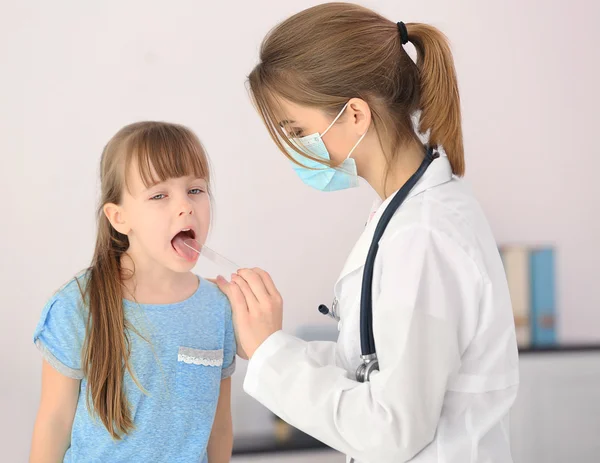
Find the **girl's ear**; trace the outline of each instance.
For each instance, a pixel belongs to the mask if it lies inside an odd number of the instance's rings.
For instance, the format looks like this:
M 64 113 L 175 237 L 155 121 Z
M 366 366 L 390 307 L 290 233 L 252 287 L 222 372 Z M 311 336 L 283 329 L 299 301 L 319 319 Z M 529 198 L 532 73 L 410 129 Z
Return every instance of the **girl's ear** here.
M 111 224 L 114 229 L 121 234 L 126 235 L 130 232 L 130 228 L 127 222 L 125 213 L 122 207 L 113 203 L 108 203 L 103 206 L 103 211 L 105 215 Z

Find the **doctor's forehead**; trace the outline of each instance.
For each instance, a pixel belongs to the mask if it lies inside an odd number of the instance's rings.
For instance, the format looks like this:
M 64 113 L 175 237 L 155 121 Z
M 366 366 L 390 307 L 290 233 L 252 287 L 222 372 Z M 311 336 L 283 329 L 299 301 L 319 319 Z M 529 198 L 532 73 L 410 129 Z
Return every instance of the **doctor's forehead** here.
M 294 123 L 298 122 L 301 118 L 302 114 L 302 107 L 294 103 L 288 101 L 281 98 L 278 98 L 274 108 L 274 113 L 278 121 L 278 124 L 282 127 Z
M 321 119 L 326 119 L 326 115 L 318 108 L 309 106 L 304 106 L 284 100 L 280 100 L 276 109 L 275 112 L 279 125 L 283 128 L 293 126 L 303 127 L 306 126 L 310 126 L 321 123 Z

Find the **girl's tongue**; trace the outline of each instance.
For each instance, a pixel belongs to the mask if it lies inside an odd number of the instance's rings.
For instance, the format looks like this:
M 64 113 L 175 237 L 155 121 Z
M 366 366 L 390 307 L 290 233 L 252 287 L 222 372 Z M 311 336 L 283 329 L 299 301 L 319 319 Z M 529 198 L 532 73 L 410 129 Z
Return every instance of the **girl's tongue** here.
M 171 243 L 173 247 L 179 256 L 185 259 L 190 262 L 194 261 L 199 257 L 200 247 L 196 240 L 192 239 L 191 233 L 187 231 L 181 231 L 172 239 Z

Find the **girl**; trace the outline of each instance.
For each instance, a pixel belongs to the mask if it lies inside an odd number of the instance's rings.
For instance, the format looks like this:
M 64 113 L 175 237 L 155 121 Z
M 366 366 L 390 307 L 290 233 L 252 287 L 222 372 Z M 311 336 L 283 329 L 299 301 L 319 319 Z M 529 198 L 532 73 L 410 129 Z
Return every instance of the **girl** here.
M 215 285 L 191 273 L 198 255 L 183 244 L 185 238 L 194 238 L 203 244 L 209 229 L 210 207 L 208 161 L 199 140 L 189 129 L 178 125 L 158 122 L 141 122 L 124 127 L 106 144 L 101 161 L 101 206 L 98 213 L 98 230 L 94 257 L 89 269 L 69 282 L 53 296 L 45 307 L 34 335 L 34 342 L 43 354 L 41 401 L 33 434 L 31 462 L 207 462 L 229 462 L 232 446 L 232 428 L 230 406 L 230 377 L 234 370 L 236 349 L 228 301 Z
M 331 3 L 309 8 L 278 25 L 263 41 L 259 62 L 249 76 L 250 91 L 259 112 L 278 148 L 294 161 L 294 168 L 306 184 L 323 191 L 340 190 L 358 185 L 358 175 L 368 182 L 381 200 L 348 259 L 334 288 L 335 302 L 329 311 L 340 321 L 338 343 L 304 342 L 281 331 L 282 298 L 268 275 L 262 270 L 241 269 L 230 284 L 219 278 L 218 284 L 231 300 L 239 343 L 250 358 L 243 388 L 287 422 L 362 463 L 436 462 L 453 463 L 506 463 L 511 461 L 508 417 L 518 389 L 517 347 L 508 288 L 497 247 L 483 212 L 460 178 L 465 170 L 458 88 L 451 53 L 443 34 L 428 24 L 393 22 L 365 8 L 347 3 Z M 403 47 L 410 41 L 417 50 L 416 64 Z M 361 299 L 373 307 L 361 321 Z M 419 134 L 410 119 L 420 113 Z M 382 236 L 378 225 L 388 223 Z

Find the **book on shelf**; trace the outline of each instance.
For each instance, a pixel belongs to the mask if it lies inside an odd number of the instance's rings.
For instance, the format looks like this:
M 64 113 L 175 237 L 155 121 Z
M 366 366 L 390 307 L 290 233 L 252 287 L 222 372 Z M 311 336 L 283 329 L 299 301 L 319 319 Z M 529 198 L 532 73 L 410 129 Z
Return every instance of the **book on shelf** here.
M 514 317 L 518 348 L 541 347 L 548 347 L 556 344 L 556 324 L 555 269 L 555 256 L 554 249 L 549 247 L 521 246 L 501 246 L 500 251 L 508 284 Z

